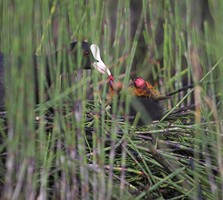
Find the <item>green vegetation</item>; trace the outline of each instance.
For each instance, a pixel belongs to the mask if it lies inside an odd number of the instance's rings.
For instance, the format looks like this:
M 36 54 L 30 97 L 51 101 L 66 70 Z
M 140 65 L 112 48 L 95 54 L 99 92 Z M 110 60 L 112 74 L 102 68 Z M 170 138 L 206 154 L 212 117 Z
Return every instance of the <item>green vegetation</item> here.
M 0 52 L 10 56 L 10 66 L 6 66 L 5 70 L 9 75 L 4 80 L 7 87 L 6 98 L 6 112 L 1 112 L 0 129 L 0 196 L 4 199 L 153 199 L 223 199 L 223 149 L 222 145 L 223 123 L 223 41 L 222 37 L 223 1 L 191 1 L 119 0 L 115 1 L 57 0 L 44 1 L 24 0 L 0 0 Z M 70 84 L 67 78 L 67 68 L 75 78 L 78 72 L 73 70 L 72 59 L 67 57 L 66 47 L 75 39 L 81 41 L 86 39 L 100 47 L 102 58 L 117 79 L 127 86 L 131 77 L 141 76 L 155 84 L 164 95 L 191 84 L 195 85 L 165 101 L 166 115 L 160 122 L 156 122 L 144 127 L 136 127 L 125 118 L 123 113 L 129 113 L 129 95 L 124 91 L 112 100 L 112 108 L 108 109 L 106 102 L 107 77 L 93 70 L 92 74 L 84 73 L 82 79 L 74 81 Z M 57 50 L 59 51 L 56 64 L 54 56 L 48 62 L 52 67 L 51 78 L 55 81 L 45 96 L 46 81 L 44 77 L 46 57 L 53 54 Z M 40 104 L 35 105 L 33 54 L 38 55 L 39 85 Z M 77 51 L 76 69 L 82 62 L 82 51 Z M 62 76 L 59 69 L 63 60 L 67 61 L 66 66 L 61 66 L 65 72 Z M 95 101 L 88 100 L 90 88 Z M 126 105 L 121 105 L 119 101 L 124 101 Z

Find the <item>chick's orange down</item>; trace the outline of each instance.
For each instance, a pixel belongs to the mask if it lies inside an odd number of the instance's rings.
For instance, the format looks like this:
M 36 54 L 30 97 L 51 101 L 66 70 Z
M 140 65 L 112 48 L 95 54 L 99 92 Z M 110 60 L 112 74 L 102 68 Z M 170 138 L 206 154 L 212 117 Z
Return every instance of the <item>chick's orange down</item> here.
M 163 100 L 171 98 L 170 97 L 162 95 L 161 95 L 159 91 L 154 88 L 151 84 L 143 79 L 143 78 L 139 77 L 139 78 L 134 79 L 132 83 L 129 85 L 128 89 L 131 94 L 130 113 L 131 118 L 136 116 L 138 112 L 140 116 L 138 121 L 138 125 L 145 125 L 151 123 L 151 121 L 155 120 L 159 120 L 163 117 L 164 109 L 162 103 L 159 101 Z M 110 79 L 110 82 L 109 80 L 111 90 L 112 92 L 117 94 L 122 88 L 120 82 L 113 82 L 115 81 Z
M 140 77 L 133 80 L 133 84 L 130 85 L 130 89 L 133 95 L 139 97 L 147 97 L 152 99 L 156 101 L 164 100 L 169 98 L 170 97 L 161 95 L 159 91 L 154 88 L 151 84 L 143 79 L 143 78 Z

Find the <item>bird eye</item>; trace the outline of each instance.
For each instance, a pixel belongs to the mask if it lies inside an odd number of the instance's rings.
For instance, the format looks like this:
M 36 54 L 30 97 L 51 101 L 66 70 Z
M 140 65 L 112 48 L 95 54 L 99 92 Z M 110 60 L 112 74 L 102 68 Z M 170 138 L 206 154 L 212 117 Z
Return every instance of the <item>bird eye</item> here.
M 89 54 L 88 50 L 87 52 L 86 50 L 84 53 L 84 56 L 88 56 Z

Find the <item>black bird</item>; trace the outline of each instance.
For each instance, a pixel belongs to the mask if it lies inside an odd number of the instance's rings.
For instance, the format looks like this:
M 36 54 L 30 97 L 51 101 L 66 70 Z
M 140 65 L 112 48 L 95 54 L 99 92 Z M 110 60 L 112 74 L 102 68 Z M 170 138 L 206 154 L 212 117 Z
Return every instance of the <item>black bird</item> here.
M 77 61 L 78 51 L 77 46 L 79 46 L 77 41 L 75 41 L 71 43 L 69 47 L 65 49 L 65 59 L 63 56 L 63 60 L 58 64 L 59 51 L 56 51 L 53 55 L 44 57 L 35 55 L 31 58 L 33 59 L 34 75 L 35 99 L 35 100 L 38 105 L 39 101 L 39 96 L 38 94 L 39 86 L 38 82 L 40 74 L 39 71 L 40 64 L 38 60 L 44 59 L 45 63 L 45 73 L 44 77 L 46 81 L 47 88 L 50 87 L 53 82 L 52 77 L 55 77 L 50 73 L 54 72 L 54 73 L 58 72 L 58 69 L 56 69 L 56 66 L 60 67 L 59 72 L 61 74 L 67 74 L 71 73 L 71 71 L 79 69 L 77 68 L 84 69 L 91 69 L 91 63 L 92 57 L 89 43 L 84 41 L 81 42 L 81 50 L 79 50 L 83 56 L 81 60 L 80 68 L 76 66 Z M 10 68 L 12 64 L 11 60 L 16 58 L 16 62 L 18 66 L 14 66 L 21 68 L 21 57 L 14 58 L 16 57 L 14 56 L 6 55 L 0 52 L 0 110 L 2 111 L 6 109 L 4 108 L 5 102 L 4 103 L 5 96 L 5 91 L 8 87 L 5 87 L 5 80 L 6 78 L 10 80 L 11 79 L 6 76 L 9 76 L 7 70 L 8 69 Z M 54 65 L 51 63 L 55 63 Z M 73 66 L 68 66 L 71 65 Z

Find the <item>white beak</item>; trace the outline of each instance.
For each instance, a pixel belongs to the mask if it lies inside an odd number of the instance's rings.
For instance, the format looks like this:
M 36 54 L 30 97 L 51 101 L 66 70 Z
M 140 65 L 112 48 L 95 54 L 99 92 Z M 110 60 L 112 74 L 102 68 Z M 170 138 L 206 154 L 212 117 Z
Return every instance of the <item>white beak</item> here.
M 100 50 L 98 46 L 94 44 L 93 43 L 90 47 L 91 51 L 93 56 L 96 61 L 97 62 L 93 62 L 92 64 L 96 70 L 97 70 L 101 73 L 103 74 L 107 74 L 109 77 L 111 74 L 111 73 L 107 66 L 104 63 L 101 59 L 100 52 Z

